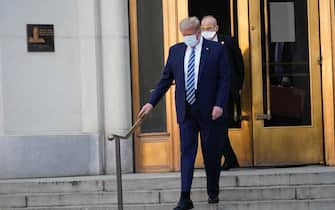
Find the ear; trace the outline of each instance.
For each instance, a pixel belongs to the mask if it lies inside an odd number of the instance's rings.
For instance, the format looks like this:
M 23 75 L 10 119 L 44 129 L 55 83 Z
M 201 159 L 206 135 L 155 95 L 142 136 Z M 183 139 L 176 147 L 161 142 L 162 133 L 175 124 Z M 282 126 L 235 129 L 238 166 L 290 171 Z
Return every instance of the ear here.
M 196 32 L 196 36 L 199 41 L 201 37 L 201 30 L 199 30 Z

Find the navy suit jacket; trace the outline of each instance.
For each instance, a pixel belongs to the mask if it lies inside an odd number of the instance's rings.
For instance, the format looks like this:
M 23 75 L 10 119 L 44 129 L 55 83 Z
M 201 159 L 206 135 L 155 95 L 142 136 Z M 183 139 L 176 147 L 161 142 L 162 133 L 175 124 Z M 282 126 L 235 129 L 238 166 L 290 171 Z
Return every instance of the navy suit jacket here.
M 223 108 L 223 116 L 216 120 L 218 122 L 224 122 L 228 114 L 227 101 L 229 93 L 230 81 L 230 66 L 228 63 L 226 48 L 222 45 L 220 43 L 203 39 L 203 44 L 201 52 L 199 68 L 198 80 L 196 96 L 197 104 L 200 114 L 200 119 L 204 122 L 212 122 L 211 112 L 212 113 L 213 106 L 219 106 Z M 185 119 L 186 114 L 186 110 L 184 64 L 184 58 L 186 49 L 186 45 L 183 43 L 178 43 L 170 48 L 168 58 L 160 80 L 156 86 L 148 102 L 154 106 L 155 106 L 164 95 L 171 85 L 173 81 L 175 81 L 176 87 L 175 95 L 177 118 L 178 123 L 182 123 Z

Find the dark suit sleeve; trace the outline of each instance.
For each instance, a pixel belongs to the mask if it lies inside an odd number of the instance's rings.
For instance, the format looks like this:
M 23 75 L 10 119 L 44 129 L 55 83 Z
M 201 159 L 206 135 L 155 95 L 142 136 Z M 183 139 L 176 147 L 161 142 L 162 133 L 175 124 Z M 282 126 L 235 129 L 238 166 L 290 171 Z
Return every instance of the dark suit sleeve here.
M 168 59 L 165 66 L 161 77 L 152 94 L 151 95 L 149 101 L 147 102 L 151 104 L 154 106 L 158 105 L 157 104 L 164 95 L 171 85 L 174 79 L 174 77 L 172 67 L 172 48 L 170 48 L 169 53 Z
M 216 104 L 214 105 L 224 108 L 227 104 L 228 97 L 230 89 L 231 66 L 228 61 L 227 50 L 224 46 L 221 46 L 219 58 L 219 67 L 218 86 L 216 100 Z
M 238 45 L 237 40 L 233 39 L 232 40 L 232 47 L 234 56 L 235 62 L 236 67 L 235 67 L 238 72 L 237 72 L 239 75 L 238 89 L 241 90 L 243 88 L 244 74 L 244 67 L 243 56 L 241 51 Z

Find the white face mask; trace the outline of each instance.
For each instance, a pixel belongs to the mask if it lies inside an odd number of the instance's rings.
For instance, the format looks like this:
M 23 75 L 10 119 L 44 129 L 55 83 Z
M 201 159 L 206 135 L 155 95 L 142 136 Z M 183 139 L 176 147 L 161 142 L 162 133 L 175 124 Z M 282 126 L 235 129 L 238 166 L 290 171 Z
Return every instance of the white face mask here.
M 195 47 L 198 43 L 198 41 L 196 36 L 195 34 L 193 35 L 184 36 L 184 42 L 187 46 L 191 47 Z
M 204 38 L 209 40 L 213 40 L 216 35 L 216 32 L 214 31 L 202 31 L 202 33 L 201 33 Z

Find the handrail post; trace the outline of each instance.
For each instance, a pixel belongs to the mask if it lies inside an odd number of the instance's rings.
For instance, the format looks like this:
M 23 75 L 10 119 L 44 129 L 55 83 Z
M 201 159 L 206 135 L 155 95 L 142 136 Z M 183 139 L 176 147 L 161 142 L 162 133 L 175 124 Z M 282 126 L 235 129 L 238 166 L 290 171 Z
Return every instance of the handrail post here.
M 118 136 L 114 136 L 115 140 L 115 145 L 116 163 L 116 170 L 117 188 L 117 200 L 118 210 L 123 210 L 123 200 L 122 183 L 122 176 L 121 161 L 120 144 L 120 137 Z
M 121 139 L 128 139 L 129 137 L 141 123 L 144 119 L 146 115 L 147 114 L 143 115 L 138 119 L 136 120 L 135 124 L 131 127 L 126 135 L 123 135 L 113 134 L 110 136 L 108 138 L 109 141 L 115 140 L 115 145 L 116 165 L 116 172 L 117 190 L 117 200 L 118 210 L 123 210 L 123 201 L 122 182 L 122 174 L 121 161 L 120 142 Z

